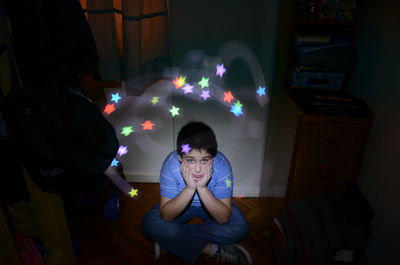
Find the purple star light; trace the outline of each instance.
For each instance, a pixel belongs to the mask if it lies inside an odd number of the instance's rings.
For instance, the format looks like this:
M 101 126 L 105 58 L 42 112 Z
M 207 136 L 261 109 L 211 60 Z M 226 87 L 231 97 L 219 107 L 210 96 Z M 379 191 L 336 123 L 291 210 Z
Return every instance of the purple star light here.
M 189 144 L 183 144 L 182 146 L 181 144 L 181 149 L 182 153 L 188 154 L 190 152 L 191 148 Z
M 121 145 L 118 150 L 117 153 L 120 157 L 121 157 L 128 153 L 128 149 L 127 146 L 125 146 Z
M 206 99 L 212 97 L 210 95 L 210 91 L 208 90 L 203 90 L 200 96 L 201 97 L 205 100 L 208 100 Z
M 216 74 L 218 76 L 222 77 L 223 75 L 226 71 L 225 67 L 224 69 L 224 64 L 217 64 L 216 69 L 217 69 Z
M 189 85 L 191 84 L 185 84 L 182 88 L 183 91 L 184 89 L 184 94 L 193 93 L 193 88 L 194 86 Z

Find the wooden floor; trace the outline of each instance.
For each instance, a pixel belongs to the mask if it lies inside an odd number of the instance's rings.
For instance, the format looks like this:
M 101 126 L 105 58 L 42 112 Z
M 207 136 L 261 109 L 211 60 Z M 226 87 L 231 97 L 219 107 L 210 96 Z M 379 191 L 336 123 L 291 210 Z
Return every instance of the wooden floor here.
M 170 254 L 165 254 L 159 260 L 154 260 L 154 243 L 145 237 L 141 232 L 140 227 L 140 223 L 143 216 L 159 199 L 159 186 L 155 183 L 132 183 L 132 185 L 139 189 L 141 194 L 138 198 L 132 199 L 123 195 L 121 197 L 121 207 L 122 211 L 119 219 L 115 221 L 110 221 L 102 217 L 99 213 L 87 211 L 73 211 L 68 217 L 70 225 L 72 236 L 77 242 L 80 250 L 78 261 L 80 265 L 148 265 L 152 264 L 161 265 L 179 265 L 184 264 Z M 270 233 L 270 227 L 272 218 L 278 214 L 280 208 L 283 204 L 283 199 L 279 198 L 235 198 L 234 202 L 244 213 L 248 219 L 250 226 L 250 231 L 246 240 L 240 243 L 251 253 L 255 265 L 266 265 L 273 264 L 272 259 L 272 251 Z M 196 264 L 203 264 L 207 265 L 216 264 L 215 259 L 205 259 L 205 256 L 201 256 Z

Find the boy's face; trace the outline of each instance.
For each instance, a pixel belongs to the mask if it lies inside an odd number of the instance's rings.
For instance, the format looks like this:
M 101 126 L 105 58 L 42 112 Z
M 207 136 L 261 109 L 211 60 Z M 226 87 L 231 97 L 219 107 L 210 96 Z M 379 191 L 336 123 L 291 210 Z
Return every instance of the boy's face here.
M 206 173 L 208 169 L 212 164 L 213 160 L 213 158 L 206 150 L 202 149 L 198 150 L 199 149 L 192 149 L 189 153 L 185 154 L 184 154 L 179 158 L 182 163 L 186 163 L 192 170 L 193 177 L 196 182 L 200 180 Z

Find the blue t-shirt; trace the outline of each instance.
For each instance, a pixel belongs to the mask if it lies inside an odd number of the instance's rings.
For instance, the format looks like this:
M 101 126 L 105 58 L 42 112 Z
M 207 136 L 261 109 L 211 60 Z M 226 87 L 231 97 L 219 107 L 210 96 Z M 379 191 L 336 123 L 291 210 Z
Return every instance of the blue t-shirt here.
M 171 199 L 176 197 L 186 186 L 186 185 L 180 170 L 179 153 L 175 150 L 168 155 L 163 164 L 160 175 L 160 194 L 163 196 Z M 214 158 L 213 163 L 213 170 L 211 178 L 208 184 L 208 188 L 213 195 L 217 198 L 220 199 L 232 197 L 233 193 L 233 179 L 231 166 L 228 160 L 221 152 L 217 152 L 217 154 Z M 201 207 L 199 196 L 196 192 L 192 200 L 191 205 L 197 207 Z

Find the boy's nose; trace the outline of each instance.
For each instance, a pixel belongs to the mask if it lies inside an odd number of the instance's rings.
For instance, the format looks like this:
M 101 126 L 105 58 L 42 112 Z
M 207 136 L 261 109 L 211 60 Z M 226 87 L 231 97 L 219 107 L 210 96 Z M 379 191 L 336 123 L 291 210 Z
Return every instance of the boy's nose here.
M 200 163 L 196 163 L 195 168 L 195 172 L 198 173 L 201 171 Z

